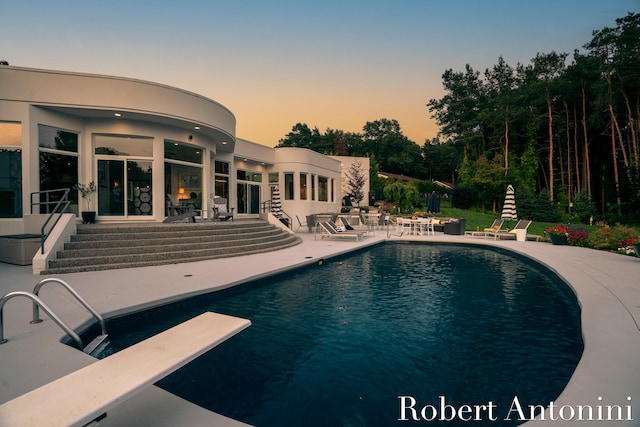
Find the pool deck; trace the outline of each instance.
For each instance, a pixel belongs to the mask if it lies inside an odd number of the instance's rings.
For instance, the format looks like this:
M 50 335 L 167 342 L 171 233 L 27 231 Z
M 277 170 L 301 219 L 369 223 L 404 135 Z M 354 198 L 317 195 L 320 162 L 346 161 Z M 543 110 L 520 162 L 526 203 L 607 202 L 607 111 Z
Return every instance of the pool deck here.
M 620 405 L 625 418 L 629 408 L 635 420 L 591 421 L 596 425 L 640 426 L 640 276 L 640 260 L 634 257 L 569 246 L 556 246 L 541 242 L 502 241 L 437 233 L 435 236 L 392 236 L 388 240 L 460 243 L 501 247 L 535 259 L 560 275 L 576 291 L 582 310 L 582 325 L 585 347 L 583 355 L 567 387 L 554 403 L 556 408 L 564 406 L 563 412 L 547 413 L 545 421 L 536 420 L 526 425 L 585 425 L 576 415 L 568 420 L 571 410 L 588 404 L 596 410 L 601 404 L 606 418 L 607 405 Z M 375 235 L 359 241 L 315 240 L 313 235 L 300 233 L 302 244 L 275 252 L 182 264 L 107 271 L 56 275 L 70 284 L 100 313 L 106 318 L 226 287 L 320 261 L 386 240 L 386 231 L 377 231 Z M 59 342 L 65 333 L 43 313 L 43 323 L 31 325 L 31 302 L 24 298 L 13 298 L 4 306 L 4 336 L 10 341 L 0 346 L 0 404 L 95 362 L 94 358 Z M 237 427 L 245 425 L 201 408 L 160 389 L 152 386 L 108 413 L 99 426 L 117 426 L 140 425 L 169 426 L 175 425 Z M 72 328 L 84 329 L 93 322 L 92 318 L 61 286 L 52 283 L 41 290 L 40 296 Z M 43 276 L 32 275 L 31 266 L 19 266 L 0 263 L 0 296 L 15 290 L 30 291 Z M 498 416 L 506 415 L 510 408 L 498 408 Z M 488 402 L 467 402 L 471 405 Z

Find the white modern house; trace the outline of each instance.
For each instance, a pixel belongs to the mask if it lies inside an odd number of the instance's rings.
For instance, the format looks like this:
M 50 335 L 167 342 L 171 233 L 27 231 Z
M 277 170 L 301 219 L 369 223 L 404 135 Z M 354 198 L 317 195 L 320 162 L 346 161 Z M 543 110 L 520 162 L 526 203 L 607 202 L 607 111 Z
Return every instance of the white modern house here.
M 309 150 L 296 148 L 272 148 L 236 137 L 236 118 L 225 106 L 198 94 L 156 83 L 121 77 L 5 66 L 0 66 L 0 235 L 28 233 L 29 216 L 41 213 L 44 207 L 35 203 L 49 197 L 55 202 L 57 195 L 48 191 L 94 182 L 98 189 L 91 200 L 82 200 L 75 189 L 70 192 L 71 209 L 79 218 L 82 211 L 95 211 L 98 223 L 123 222 L 162 222 L 168 216 L 167 203 L 169 195 L 182 204 L 193 205 L 204 220 L 210 216 L 213 197 L 225 198 L 237 218 L 257 217 L 268 205 L 273 187 L 279 186 L 283 210 L 293 219 L 314 213 L 337 212 L 341 205 L 341 161 Z

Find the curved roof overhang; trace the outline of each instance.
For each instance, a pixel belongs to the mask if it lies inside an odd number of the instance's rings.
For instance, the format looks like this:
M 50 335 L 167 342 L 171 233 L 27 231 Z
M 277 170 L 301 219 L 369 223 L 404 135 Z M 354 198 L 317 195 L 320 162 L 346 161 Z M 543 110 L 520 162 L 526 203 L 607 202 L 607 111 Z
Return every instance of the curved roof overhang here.
M 78 107 L 43 105 L 39 104 L 32 104 L 38 107 L 88 120 L 114 120 L 114 119 L 149 123 L 155 125 L 159 125 L 182 129 L 188 134 L 199 135 L 214 143 L 217 148 L 217 152 L 233 152 L 235 145 L 235 137 L 230 133 L 207 124 L 181 117 L 120 109 L 109 109 Z

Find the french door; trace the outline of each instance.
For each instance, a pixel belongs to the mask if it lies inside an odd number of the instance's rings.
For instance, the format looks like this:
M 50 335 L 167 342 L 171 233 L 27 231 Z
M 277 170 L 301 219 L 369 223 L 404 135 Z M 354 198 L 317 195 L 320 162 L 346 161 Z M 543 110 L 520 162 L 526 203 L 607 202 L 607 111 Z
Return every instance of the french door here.
M 258 215 L 260 212 L 260 200 L 261 184 L 239 183 L 237 185 L 237 210 L 238 214 L 253 214 Z

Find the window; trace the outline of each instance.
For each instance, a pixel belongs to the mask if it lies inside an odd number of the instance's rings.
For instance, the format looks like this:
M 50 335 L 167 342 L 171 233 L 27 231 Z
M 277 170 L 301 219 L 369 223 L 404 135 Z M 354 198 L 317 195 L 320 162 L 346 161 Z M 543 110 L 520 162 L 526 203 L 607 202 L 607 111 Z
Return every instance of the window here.
M 335 181 L 332 177 L 331 181 L 330 192 L 330 201 L 333 202 L 335 201 L 335 194 L 334 190 L 335 186 Z
M 307 198 L 307 173 L 302 173 L 301 171 L 300 176 L 300 200 L 306 200 Z
M 228 175 L 229 175 L 229 162 L 215 161 L 215 173 L 219 174 Z
M 0 122 L 0 218 L 19 218 L 23 216 L 22 203 L 22 187 L 21 130 L 21 123 L 16 123 Z
M 311 174 L 311 200 L 316 200 L 316 192 L 315 187 L 316 175 Z
M 269 173 L 268 176 L 269 184 L 278 184 L 279 182 L 279 175 L 276 171 L 276 173 Z
M 127 136 L 119 135 L 94 135 L 95 155 L 108 155 L 131 156 L 151 158 L 153 155 L 153 139 L 148 137 Z
M 215 197 L 229 198 L 229 163 L 219 161 L 215 161 L 215 167 L 214 165 L 215 174 L 215 178 L 214 193 Z
M 203 161 L 202 149 L 197 147 L 170 141 L 165 141 L 164 145 L 165 155 L 165 159 L 175 160 L 202 165 Z
M 284 176 L 284 196 L 285 200 L 294 200 L 294 174 L 292 173 L 285 173 Z
M 262 182 L 262 174 L 260 173 L 251 172 L 243 170 L 238 170 L 237 173 L 237 178 L 238 180 L 247 181 L 258 182 Z
M 59 151 L 63 151 L 77 153 L 78 151 L 78 134 L 73 132 L 66 131 L 52 127 L 39 124 L 38 129 L 39 147 Z
M 319 176 L 318 179 L 318 200 L 321 201 L 328 201 L 328 179 L 327 177 Z
M 78 183 L 78 133 L 43 125 L 38 125 L 38 132 L 40 181 L 40 191 L 54 190 L 58 189 L 71 188 Z M 78 192 L 72 190 L 69 194 L 69 199 L 72 205 L 72 210 L 78 212 Z M 41 214 L 47 212 L 47 206 L 42 205 L 40 209 Z M 55 194 L 48 200 L 53 202 L 59 195 Z

